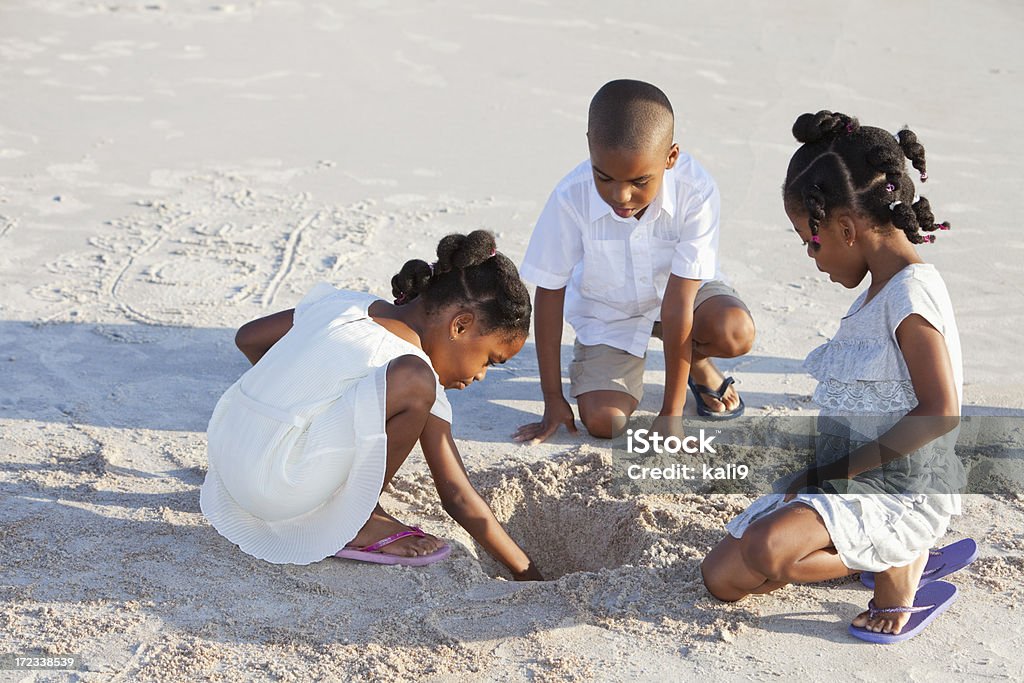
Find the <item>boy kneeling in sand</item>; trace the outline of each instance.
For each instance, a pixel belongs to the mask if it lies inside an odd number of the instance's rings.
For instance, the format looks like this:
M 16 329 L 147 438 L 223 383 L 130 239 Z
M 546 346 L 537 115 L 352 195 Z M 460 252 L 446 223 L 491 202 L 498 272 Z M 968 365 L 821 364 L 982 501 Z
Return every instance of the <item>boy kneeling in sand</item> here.
M 590 156 L 559 182 L 538 219 L 521 268 L 523 279 L 535 283 L 535 337 L 544 402 L 543 421 L 519 427 L 515 439 L 543 441 L 563 425 L 575 433 L 574 414 L 561 389 L 560 344 L 564 316 L 577 332 L 570 368 L 571 396 L 576 398 L 581 420 L 592 435 L 609 439 L 622 429 L 642 398 L 646 352 L 651 335 L 663 338 L 667 377 L 660 416 L 682 416 L 688 380 L 700 415 L 721 420 L 739 416 L 745 408 L 729 377 L 724 377 L 713 365 L 711 357 L 736 357 L 749 351 L 756 333 L 749 311 L 718 270 L 719 194 L 714 179 L 673 141 L 674 116 L 670 102 L 659 88 L 638 80 L 615 80 L 601 87 L 590 104 L 587 134 Z

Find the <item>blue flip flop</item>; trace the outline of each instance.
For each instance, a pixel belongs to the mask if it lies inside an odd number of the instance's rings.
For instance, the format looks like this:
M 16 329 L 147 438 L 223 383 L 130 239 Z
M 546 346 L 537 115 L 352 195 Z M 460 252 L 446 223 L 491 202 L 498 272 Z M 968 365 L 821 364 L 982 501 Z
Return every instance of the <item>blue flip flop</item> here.
M 919 588 L 964 568 L 973 562 L 979 556 L 979 550 L 977 544 L 973 539 L 967 538 L 956 542 L 937 550 L 930 550 L 928 561 L 924 570 L 919 584 Z M 861 572 L 860 579 L 863 585 L 873 589 L 875 585 L 875 574 L 870 572 Z
M 705 394 L 724 403 L 723 395 L 735 381 L 733 377 L 726 377 L 719 388 L 715 390 L 700 384 L 696 384 L 693 380 L 688 378 L 688 385 L 694 397 L 698 416 L 704 417 L 714 420 L 727 420 L 739 417 L 744 414 L 745 406 L 741 396 L 738 405 L 733 410 L 719 411 L 712 411 L 701 395 Z
M 958 592 L 955 585 L 943 581 L 935 581 L 919 589 L 914 599 L 914 605 L 888 608 L 875 608 L 873 600 L 869 601 L 868 610 L 869 616 L 873 617 L 879 614 L 891 614 L 909 612 L 911 616 L 899 634 L 875 632 L 851 624 L 849 628 L 851 635 L 865 641 L 880 644 L 891 644 L 912 638 L 924 630 L 928 624 L 941 614 L 955 601 Z

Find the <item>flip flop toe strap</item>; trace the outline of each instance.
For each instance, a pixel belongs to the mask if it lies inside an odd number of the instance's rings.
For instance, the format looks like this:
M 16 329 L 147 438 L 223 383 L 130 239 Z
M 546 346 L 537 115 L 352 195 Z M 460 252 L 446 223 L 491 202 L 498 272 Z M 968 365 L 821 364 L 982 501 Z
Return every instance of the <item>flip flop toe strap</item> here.
M 356 549 L 365 552 L 377 552 L 382 548 L 397 541 L 411 536 L 420 537 L 425 537 L 427 534 L 417 527 L 411 527 L 410 529 L 402 531 L 386 537 L 372 544 Z
M 878 615 L 906 613 L 917 613 L 927 611 L 933 609 L 936 605 L 912 606 L 904 606 L 881 608 L 875 607 L 874 601 L 870 600 L 868 607 L 868 614 L 869 618 L 873 618 Z
M 693 383 L 699 393 L 707 395 L 719 401 L 723 401 L 724 394 L 735 381 L 733 377 L 726 377 L 720 386 L 717 390 L 712 389 L 704 385 Z

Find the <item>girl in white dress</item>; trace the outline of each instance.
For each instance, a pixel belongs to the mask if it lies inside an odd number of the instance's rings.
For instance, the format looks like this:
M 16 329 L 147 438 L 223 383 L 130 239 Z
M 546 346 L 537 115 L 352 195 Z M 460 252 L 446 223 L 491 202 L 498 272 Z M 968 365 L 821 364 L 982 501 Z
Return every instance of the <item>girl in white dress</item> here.
M 489 507 L 471 485 L 451 433 L 451 408 L 443 392 L 483 380 L 489 366 L 504 362 L 520 351 L 528 334 L 531 311 L 528 293 L 510 259 L 496 252 L 493 234 L 480 230 L 467 235 L 448 235 L 438 244 L 436 264 L 410 260 L 392 280 L 393 304 L 370 295 L 317 285 L 292 309 L 245 324 L 237 333 L 236 344 L 254 365 L 219 399 L 208 428 L 208 474 L 201 490 L 201 510 L 221 534 L 251 555 L 275 563 L 306 564 L 334 556 L 387 564 L 423 565 L 443 559 L 451 548 L 440 539 L 397 521 L 380 507 L 379 495 L 419 441 L 445 510 L 518 579 L 541 579 L 536 567 L 496 520 Z
M 934 267 L 923 263 L 914 246 L 935 239 L 920 233 L 949 228 L 948 223 L 936 224 L 927 199 L 916 197 L 914 183 L 904 169 L 907 157 L 926 180 L 924 149 L 909 129 L 895 136 L 879 128 L 865 127 L 849 116 L 826 111 L 799 116 L 792 131 L 802 146 L 791 159 L 783 192 L 786 212 L 815 266 L 845 288 L 855 288 L 869 275 L 870 284 L 843 319 L 835 338 L 812 352 L 804 365 L 819 382 L 813 398 L 821 406 L 817 463 L 778 493 L 764 496 L 726 526 L 729 533 L 701 564 L 705 585 L 718 598 L 732 602 L 752 593 L 765 593 L 790 583 L 818 582 L 860 572 L 875 572 L 875 593 L 870 610 L 853 619 L 852 635 L 882 643 L 897 639 L 911 618 L 920 628 L 952 601 L 956 589 L 948 584 L 931 590 L 943 604 L 922 606 L 918 587 L 931 547 L 945 532 L 951 515 L 959 514 L 964 472 L 953 451 L 962 396 L 962 362 L 957 328 L 946 287 Z

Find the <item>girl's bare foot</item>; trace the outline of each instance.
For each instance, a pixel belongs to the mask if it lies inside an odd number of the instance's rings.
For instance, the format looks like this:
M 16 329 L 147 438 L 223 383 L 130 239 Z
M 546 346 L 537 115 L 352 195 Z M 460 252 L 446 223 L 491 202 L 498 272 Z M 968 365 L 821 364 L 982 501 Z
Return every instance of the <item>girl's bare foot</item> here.
M 875 575 L 874 603 L 876 608 L 914 606 L 914 597 L 918 589 L 920 580 L 928 558 L 928 553 L 924 552 L 913 562 L 903 567 L 895 567 Z M 911 613 L 878 614 L 872 619 L 867 618 L 869 613 L 865 610 L 853 620 L 852 625 L 878 633 L 898 634 L 909 619 Z
M 378 504 L 368 520 L 348 545 L 352 547 L 365 547 L 399 532 L 411 530 L 409 526 L 403 524 L 387 513 Z M 427 555 L 441 549 L 445 544 L 439 539 L 429 534 L 423 537 L 410 536 L 391 543 L 380 549 L 381 553 L 390 554 L 402 557 L 411 557 Z

